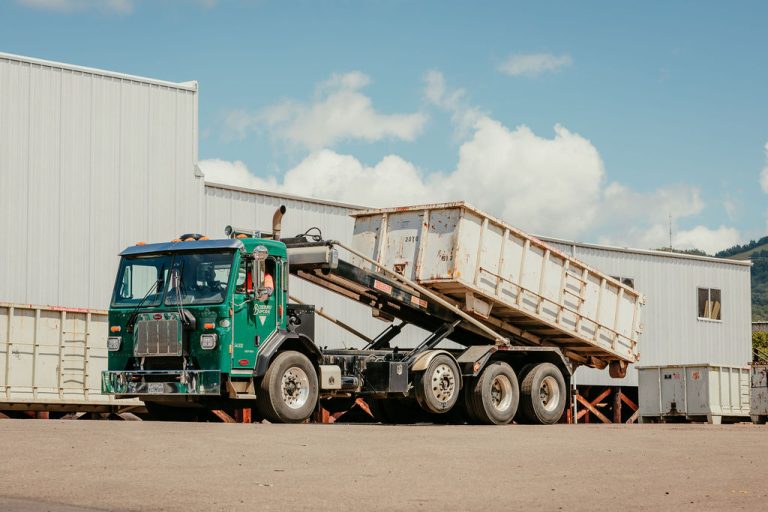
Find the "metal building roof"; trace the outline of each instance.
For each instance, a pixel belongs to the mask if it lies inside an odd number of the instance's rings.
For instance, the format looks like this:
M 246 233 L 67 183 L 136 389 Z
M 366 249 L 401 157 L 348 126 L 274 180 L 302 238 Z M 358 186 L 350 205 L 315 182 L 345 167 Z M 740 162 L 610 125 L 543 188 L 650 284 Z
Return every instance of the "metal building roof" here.
M 166 81 L 133 75 L 104 70 L 100 69 L 74 65 L 24 56 L 0 52 L 0 59 L 38 65 L 55 69 L 75 71 L 87 74 L 114 78 L 136 82 L 163 86 L 176 89 L 181 89 L 194 92 L 198 91 L 198 81 L 193 81 L 183 82 L 181 83 Z

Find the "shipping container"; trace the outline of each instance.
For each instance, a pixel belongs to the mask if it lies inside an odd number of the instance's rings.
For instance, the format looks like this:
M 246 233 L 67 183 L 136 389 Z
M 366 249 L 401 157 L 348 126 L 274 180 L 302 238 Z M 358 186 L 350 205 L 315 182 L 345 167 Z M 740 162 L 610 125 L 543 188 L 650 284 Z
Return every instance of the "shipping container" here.
M 747 419 L 750 414 L 750 368 L 746 367 L 721 366 L 702 364 L 703 365 L 638 366 L 639 380 L 639 422 L 682 420 L 706 421 L 710 423 L 719 424 L 723 418 L 740 420 Z

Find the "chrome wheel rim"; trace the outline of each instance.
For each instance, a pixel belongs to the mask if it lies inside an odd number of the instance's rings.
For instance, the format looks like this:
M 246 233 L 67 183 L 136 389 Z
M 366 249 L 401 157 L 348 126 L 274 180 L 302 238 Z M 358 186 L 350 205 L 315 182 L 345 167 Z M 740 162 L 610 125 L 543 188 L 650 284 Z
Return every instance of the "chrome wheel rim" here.
M 309 380 L 305 371 L 299 367 L 290 367 L 284 373 L 281 380 L 281 390 L 282 398 L 285 404 L 292 409 L 298 409 L 302 407 L 307 403 L 309 396 Z
M 539 392 L 541 402 L 545 410 L 549 412 L 556 410 L 559 405 L 560 399 L 560 388 L 556 379 L 551 376 L 547 376 L 542 381 Z
M 498 375 L 492 380 L 490 392 L 491 403 L 497 411 L 507 411 L 511 405 L 512 399 L 512 384 L 508 377 L 504 375 Z
M 440 364 L 434 370 L 431 377 L 431 387 L 432 393 L 436 400 L 442 403 L 448 403 L 453 397 L 456 391 L 456 377 L 452 368 L 446 364 Z

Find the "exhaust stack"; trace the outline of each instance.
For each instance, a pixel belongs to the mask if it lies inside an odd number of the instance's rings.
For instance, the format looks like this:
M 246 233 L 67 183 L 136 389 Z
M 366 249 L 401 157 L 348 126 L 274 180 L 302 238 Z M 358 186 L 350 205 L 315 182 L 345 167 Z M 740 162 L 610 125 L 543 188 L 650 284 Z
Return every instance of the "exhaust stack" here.
M 281 233 L 281 223 L 283 215 L 286 213 L 286 209 L 285 205 L 281 205 L 275 212 L 273 216 L 272 225 L 272 238 L 279 241 Z

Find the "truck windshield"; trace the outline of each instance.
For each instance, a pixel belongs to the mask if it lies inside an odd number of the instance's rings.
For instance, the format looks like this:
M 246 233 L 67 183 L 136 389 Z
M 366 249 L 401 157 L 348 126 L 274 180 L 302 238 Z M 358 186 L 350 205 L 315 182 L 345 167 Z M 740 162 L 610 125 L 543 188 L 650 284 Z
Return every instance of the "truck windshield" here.
M 210 304 L 223 302 L 227 294 L 229 279 L 233 258 L 233 252 L 185 253 L 175 255 L 170 272 L 170 277 L 165 300 L 165 304 L 170 305 Z
M 143 300 L 145 306 L 156 306 L 160 304 L 171 260 L 170 255 L 151 255 L 137 257 L 123 258 L 121 262 L 112 301 L 114 306 L 135 306 Z
M 136 306 L 144 299 L 143 306 L 159 306 L 163 300 L 166 305 L 214 304 L 223 302 L 226 297 L 233 258 L 233 251 L 186 253 L 124 257 L 121 261 L 113 297 L 113 306 Z

